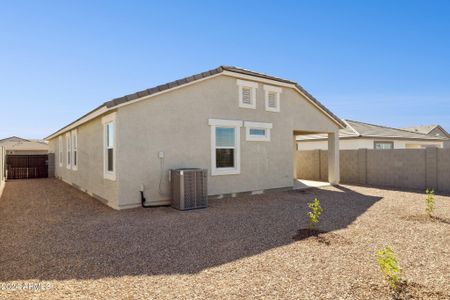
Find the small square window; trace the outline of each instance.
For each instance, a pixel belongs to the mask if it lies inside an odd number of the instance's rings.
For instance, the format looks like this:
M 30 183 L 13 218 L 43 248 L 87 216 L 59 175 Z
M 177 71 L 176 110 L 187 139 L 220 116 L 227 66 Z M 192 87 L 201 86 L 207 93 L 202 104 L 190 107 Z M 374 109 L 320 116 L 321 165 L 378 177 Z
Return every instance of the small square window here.
M 270 131 L 272 127 L 272 123 L 251 122 L 244 122 L 244 126 L 246 127 L 246 140 L 249 141 L 270 141 Z
M 266 129 L 262 129 L 250 128 L 249 130 L 249 134 L 252 136 L 266 136 L 266 131 L 267 131 Z
M 379 150 L 387 150 L 395 148 L 393 142 L 380 142 L 376 141 L 375 143 L 374 141 L 374 149 Z

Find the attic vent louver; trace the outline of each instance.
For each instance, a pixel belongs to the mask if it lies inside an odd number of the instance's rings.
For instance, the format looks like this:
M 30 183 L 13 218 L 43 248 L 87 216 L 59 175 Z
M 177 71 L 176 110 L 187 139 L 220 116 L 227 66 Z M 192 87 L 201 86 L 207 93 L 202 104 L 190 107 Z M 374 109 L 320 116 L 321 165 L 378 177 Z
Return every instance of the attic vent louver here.
M 245 104 L 251 105 L 252 104 L 251 93 L 251 88 L 243 87 L 242 90 L 242 102 Z
M 277 95 L 276 93 L 270 92 L 268 95 L 268 106 L 271 108 L 276 108 L 277 106 L 277 98 L 276 100 Z

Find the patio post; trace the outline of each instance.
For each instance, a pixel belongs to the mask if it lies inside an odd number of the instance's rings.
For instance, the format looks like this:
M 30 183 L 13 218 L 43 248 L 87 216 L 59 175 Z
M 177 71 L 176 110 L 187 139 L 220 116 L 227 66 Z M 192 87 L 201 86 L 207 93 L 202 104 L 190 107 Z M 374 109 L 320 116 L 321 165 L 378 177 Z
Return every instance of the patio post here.
M 328 133 L 328 181 L 332 184 L 339 184 L 340 180 L 339 151 L 339 134 L 340 133 L 337 132 L 333 133 Z

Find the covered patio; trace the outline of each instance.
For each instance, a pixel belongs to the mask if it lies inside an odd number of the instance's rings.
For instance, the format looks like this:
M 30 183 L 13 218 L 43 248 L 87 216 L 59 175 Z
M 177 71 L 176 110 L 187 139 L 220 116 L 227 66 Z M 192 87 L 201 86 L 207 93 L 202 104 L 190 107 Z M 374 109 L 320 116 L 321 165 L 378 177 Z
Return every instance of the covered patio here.
M 322 132 L 300 131 L 294 131 L 293 135 L 294 137 L 294 164 L 293 169 L 294 189 L 302 189 L 316 187 L 321 187 L 329 185 L 338 185 L 340 182 L 340 172 L 339 149 L 339 137 L 338 132 Z M 312 134 L 327 134 L 328 145 L 327 158 L 327 165 L 319 167 L 319 170 L 325 170 L 324 174 L 318 174 L 317 178 L 321 178 L 321 181 L 314 181 L 299 177 L 299 168 L 304 167 L 304 164 L 299 164 L 298 149 L 298 141 L 297 137 L 303 135 L 310 135 Z M 317 159 L 313 157 L 312 159 Z

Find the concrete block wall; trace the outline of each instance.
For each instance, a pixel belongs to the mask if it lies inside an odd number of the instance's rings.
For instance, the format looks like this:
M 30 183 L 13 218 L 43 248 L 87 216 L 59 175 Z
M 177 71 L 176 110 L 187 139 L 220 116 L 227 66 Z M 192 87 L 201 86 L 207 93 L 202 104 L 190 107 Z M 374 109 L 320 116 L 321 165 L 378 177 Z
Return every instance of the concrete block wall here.
M 443 192 L 450 193 L 450 148 L 447 148 L 443 149 L 439 149 L 437 152 L 437 180 L 436 184 L 437 188 L 436 189 Z
M 353 150 L 340 150 L 340 161 L 341 183 L 378 186 L 386 187 L 399 188 L 418 189 L 422 190 L 429 188 L 442 192 L 450 192 L 450 149 L 446 149 L 429 148 L 427 149 L 406 149 L 384 150 L 369 150 L 365 149 Z M 321 150 L 312 150 L 310 151 L 297 151 L 296 158 L 296 173 L 299 178 L 312 180 L 327 181 L 327 151 Z

